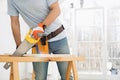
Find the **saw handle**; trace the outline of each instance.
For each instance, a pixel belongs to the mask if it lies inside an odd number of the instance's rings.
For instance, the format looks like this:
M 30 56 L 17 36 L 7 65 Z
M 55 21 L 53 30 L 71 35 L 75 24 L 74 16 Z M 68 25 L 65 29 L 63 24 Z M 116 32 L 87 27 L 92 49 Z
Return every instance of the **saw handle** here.
M 36 40 L 37 39 L 32 38 L 31 34 L 32 30 L 31 28 L 25 38 L 28 42 L 33 43 L 37 43 L 40 39 L 40 38 Z

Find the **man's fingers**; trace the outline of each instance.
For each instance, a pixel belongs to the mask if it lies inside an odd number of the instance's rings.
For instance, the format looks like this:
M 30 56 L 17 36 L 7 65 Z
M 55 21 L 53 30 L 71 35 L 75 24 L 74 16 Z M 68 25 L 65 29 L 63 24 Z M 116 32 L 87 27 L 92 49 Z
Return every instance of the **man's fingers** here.
M 37 35 L 36 35 L 33 37 L 37 40 L 39 38 L 41 38 Z

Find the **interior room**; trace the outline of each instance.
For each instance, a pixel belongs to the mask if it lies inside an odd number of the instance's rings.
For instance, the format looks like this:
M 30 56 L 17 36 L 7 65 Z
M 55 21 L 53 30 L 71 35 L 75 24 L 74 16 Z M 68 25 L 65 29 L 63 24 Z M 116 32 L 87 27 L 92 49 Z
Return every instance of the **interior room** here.
M 62 23 L 65 27 L 68 43 L 70 50 L 70 54 L 79 57 L 83 57 L 86 59 L 83 61 L 79 61 L 81 60 L 76 61 L 76 66 L 78 78 L 77 80 L 120 80 L 120 29 L 120 0 L 58 0 L 59 5 L 60 7 L 61 13 L 58 17 L 62 22 Z M 7 0 L 0 0 L 0 51 L 0 55 L 9 55 L 13 53 L 16 49 L 16 46 L 12 31 L 11 30 L 11 24 L 10 17 L 8 14 L 8 9 Z M 18 66 L 19 66 L 19 72 L 20 80 L 32 80 L 33 68 L 32 63 L 30 62 L 20 62 Z M 56 62 L 49 62 L 47 78 L 47 80 L 61 80 L 60 75 L 58 71 L 58 66 L 57 68 Z M 0 60 L 0 80 L 13 80 L 11 79 L 10 78 L 10 69 L 6 70 L 2 67 L 4 66 L 5 62 L 1 62 L 1 58 Z M 20 16 L 20 21 L 21 39 L 24 40 L 25 36 L 27 33 L 29 29 L 28 25 L 26 24 L 21 15 Z M 27 54 L 31 54 L 31 48 L 27 53 Z M 17 80 L 19 79 L 14 79 Z

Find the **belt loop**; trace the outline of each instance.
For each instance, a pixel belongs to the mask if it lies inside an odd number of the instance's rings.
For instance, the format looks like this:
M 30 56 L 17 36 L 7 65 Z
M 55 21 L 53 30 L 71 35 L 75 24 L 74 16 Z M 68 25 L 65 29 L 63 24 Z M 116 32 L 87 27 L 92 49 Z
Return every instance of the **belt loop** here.
M 55 36 L 55 32 L 51 32 L 51 37 L 54 37 Z
M 65 29 L 63 25 L 62 24 L 63 31 Z

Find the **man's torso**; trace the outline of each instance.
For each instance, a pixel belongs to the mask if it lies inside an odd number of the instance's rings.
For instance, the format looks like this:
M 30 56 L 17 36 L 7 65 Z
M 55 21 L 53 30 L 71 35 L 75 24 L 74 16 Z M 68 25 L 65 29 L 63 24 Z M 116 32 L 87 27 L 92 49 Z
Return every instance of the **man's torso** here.
M 58 0 L 51 0 L 53 1 L 49 0 L 8 0 L 11 1 L 12 1 L 12 6 L 14 6 L 18 12 L 23 18 L 30 28 L 36 27 L 38 23 L 42 22 L 47 16 L 48 15 L 50 10 L 49 7 L 50 5 L 56 1 Z M 54 31 L 60 27 L 62 23 L 61 22 L 58 18 L 56 20 L 45 29 L 46 34 L 50 34 L 49 33 Z M 55 36 L 57 37 L 48 41 L 60 40 L 58 39 L 65 37 L 64 35 L 64 31 L 57 36 Z M 8 10 L 8 14 L 10 15 L 9 11 L 10 12 L 9 10 Z M 9 4 L 11 2 L 7 3 Z M 7 8 L 9 9 L 11 8 Z

